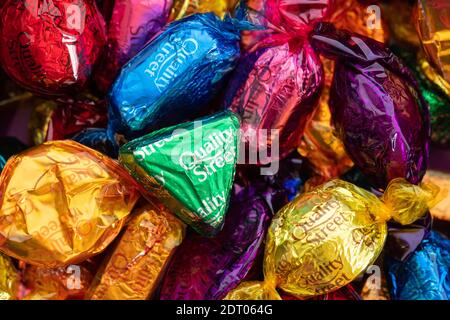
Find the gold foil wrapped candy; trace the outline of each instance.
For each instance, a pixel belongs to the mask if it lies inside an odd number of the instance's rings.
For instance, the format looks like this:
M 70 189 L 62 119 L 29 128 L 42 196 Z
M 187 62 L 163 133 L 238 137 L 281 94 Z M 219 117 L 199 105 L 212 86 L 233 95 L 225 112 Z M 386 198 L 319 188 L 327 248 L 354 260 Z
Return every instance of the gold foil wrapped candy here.
M 188 15 L 196 13 L 201 13 L 212 12 L 221 18 L 223 18 L 227 12 L 231 12 L 234 8 L 238 1 L 239 0 L 174 0 L 171 13 L 168 21 L 178 20 Z
M 0 253 L 0 300 L 12 300 L 17 298 L 18 291 L 19 285 L 19 277 L 18 273 L 13 264 L 10 258 Z
M 100 268 L 89 291 L 88 298 L 94 300 L 145 300 L 152 296 L 171 256 L 182 241 L 185 233 L 185 225 L 164 208 L 159 208 L 150 204 L 133 211 L 133 216 L 109 258 L 105 262 L 104 266 Z
M 332 180 L 311 191 L 298 196 L 275 215 L 268 232 L 264 261 L 264 282 L 244 282 L 227 295 L 226 299 L 281 299 L 275 288 L 299 298 L 305 298 L 327 293 L 339 289 L 352 281 L 371 264 L 375 261 L 382 250 L 387 233 L 386 221 L 391 218 L 402 224 L 409 224 L 424 214 L 438 199 L 439 188 L 431 184 L 411 185 L 403 179 L 393 179 L 389 185 L 381 200 L 371 193 L 350 183 L 339 180 Z
M 80 262 L 104 250 L 119 233 L 126 217 L 131 211 L 139 196 L 136 183 L 118 163 L 102 154 L 75 142 L 67 140 L 65 141 L 52 141 L 30 149 L 9 159 L 0 176 L 0 250 L 8 255 L 34 265 L 52 268 Z
M 23 273 L 23 280 L 26 291 L 25 295 L 21 300 L 58 300 L 79 299 L 83 299 L 86 292 L 93 278 L 92 274 L 85 267 L 78 265 L 71 265 L 64 267 L 60 267 L 52 269 L 44 268 L 31 265 L 27 265 Z
M 450 173 L 446 173 L 433 170 L 428 170 L 424 178 L 424 181 L 433 183 L 439 186 L 443 189 L 450 190 Z M 445 198 L 430 210 L 431 215 L 439 220 L 450 221 L 450 193 Z
M 442 77 L 448 82 L 450 82 L 450 2 L 446 0 L 417 0 L 416 27 L 420 40 L 428 59 Z

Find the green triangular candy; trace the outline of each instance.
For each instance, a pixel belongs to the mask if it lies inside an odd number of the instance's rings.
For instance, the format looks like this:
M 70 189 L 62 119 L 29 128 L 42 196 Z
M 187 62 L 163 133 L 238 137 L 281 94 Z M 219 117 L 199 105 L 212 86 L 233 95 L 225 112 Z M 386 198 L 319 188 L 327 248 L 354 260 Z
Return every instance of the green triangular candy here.
M 126 144 L 120 150 L 120 161 L 144 187 L 184 221 L 202 235 L 212 236 L 222 229 L 225 214 L 227 210 L 238 156 L 239 130 L 240 126 L 238 117 L 234 113 L 227 111 L 209 117 L 156 131 Z

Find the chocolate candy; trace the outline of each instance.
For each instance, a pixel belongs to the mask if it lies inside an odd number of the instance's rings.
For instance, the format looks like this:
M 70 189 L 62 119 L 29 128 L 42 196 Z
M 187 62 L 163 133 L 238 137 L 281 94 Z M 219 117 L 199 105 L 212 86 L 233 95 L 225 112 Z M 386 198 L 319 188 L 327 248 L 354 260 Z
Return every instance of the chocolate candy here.
M 123 133 L 129 139 L 150 131 L 175 124 L 198 115 L 222 86 L 224 77 L 234 68 L 240 53 L 239 44 L 239 31 L 237 25 L 228 18 L 223 21 L 211 13 L 193 15 L 171 23 L 128 63 L 124 67 L 112 87 L 110 94 L 110 127 L 113 132 Z
M 276 291 L 277 287 L 289 294 L 302 298 L 309 297 L 333 291 L 350 283 L 376 259 L 382 250 L 387 233 L 386 221 L 392 218 L 402 224 L 409 224 L 425 213 L 428 207 L 434 204 L 439 196 L 439 187 L 429 184 L 413 185 L 399 178 L 392 181 L 381 200 L 369 192 L 342 180 L 333 180 L 322 185 L 312 191 L 300 195 L 276 214 L 269 229 L 266 244 L 264 268 L 264 282 L 244 282 L 227 295 L 227 299 L 281 299 Z
M 93 277 L 89 270 L 82 266 L 78 265 L 72 265 L 50 269 L 31 265 L 27 265 L 23 271 L 23 284 L 25 288 L 25 293 L 21 300 L 70 300 L 83 299 L 88 289 Z
M 242 120 L 243 139 L 250 153 L 258 156 L 257 163 L 265 164 L 285 157 L 298 146 L 300 137 L 318 102 L 323 82 L 323 70 L 318 56 L 308 42 L 307 34 L 313 21 L 321 19 L 328 8 L 328 1 L 312 4 L 291 4 L 270 0 L 262 1 L 244 1 L 238 14 L 246 16 L 252 23 L 265 27 L 264 31 L 251 32 L 244 42 L 244 47 L 249 47 L 248 51 L 240 60 L 227 89 L 223 106 L 239 114 Z
M 311 38 L 314 46 L 327 57 L 336 60 L 334 79 L 331 89 L 329 101 L 334 125 L 338 136 L 344 143 L 347 152 L 353 161 L 373 182 L 378 187 L 384 188 L 390 180 L 400 177 L 405 178 L 412 183 L 420 182 L 427 168 L 430 136 L 430 129 L 428 108 L 411 73 L 393 53 L 377 41 L 342 30 L 336 30 L 331 24 L 322 23 L 317 25 Z
M 80 90 L 88 79 L 105 42 L 105 24 L 102 17 L 93 1 L 80 0 L 43 1 L 27 0 L 21 1 L 7 0 L 0 11 L 0 63 L 9 76 L 28 90 L 36 94 L 46 96 L 57 96 Z
M 429 60 L 443 78 L 450 84 L 450 56 L 448 52 L 450 49 L 450 4 L 448 1 L 438 0 L 417 0 L 416 14 L 417 18 L 415 19 L 417 32 L 418 32 L 421 43 Z
M 267 190 L 263 196 L 256 187 L 252 185 L 242 189 L 235 185 L 235 193 L 231 198 L 231 204 L 226 216 L 223 230 L 215 238 L 204 238 L 197 234 L 189 234 L 177 252 L 168 270 L 161 288 L 160 300 L 218 300 L 223 298 L 229 291 L 235 287 L 246 277 L 256 260 L 262 248 L 262 244 L 272 216 L 272 202 L 267 200 L 274 193 Z
M 231 112 L 223 112 L 218 114 L 192 122 L 159 130 L 125 144 L 120 150 L 119 160 L 132 175 L 138 181 L 144 186 L 151 196 L 155 197 L 186 223 L 203 235 L 212 236 L 222 229 L 225 214 L 227 209 L 238 155 L 239 127 L 239 119 Z
M 122 167 L 112 160 L 95 151 L 75 142 L 69 140 L 48 142 L 13 157 L 8 161 L 0 177 L 0 192 L 3 196 L 0 203 L 0 250 L 8 255 L 34 265 L 52 268 L 82 261 L 104 250 L 119 233 L 126 217 L 130 212 L 139 196 L 136 184 Z
M 37 106 L 30 120 L 30 134 L 33 140 L 36 145 L 40 144 L 46 141 L 69 139 L 83 130 L 87 128 L 97 128 L 106 127 L 107 123 L 107 109 L 105 100 L 100 100 L 90 95 L 86 95 L 73 99 L 59 99 L 55 101 L 47 101 Z
M 19 288 L 19 281 L 20 277 L 10 258 L 7 256 L 0 253 L 0 300 L 12 300 L 17 299 Z
M 449 284 L 450 282 L 450 275 L 448 271 L 450 267 L 450 241 L 442 236 L 438 233 L 433 231 L 427 239 L 423 240 L 420 246 L 407 261 L 402 263 L 393 259 L 387 260 L 388 272 L 388 278 L 391 289 L 391 296 L 393 300 L 448 300 L 450 292 Z
M 138 53 L 144 46 L 155 34 L 161 30 L 166 23 L 173 0 L 149 0 L 145 1 L 137 0 L 115 0 L 111 19 L 108 25 L 108 39 L 106 47 L 99 66 L 95 74 L 95 78 L 100 89 L 104 92 L 106 92 L 118 74 L 122 66 Z
M 238 2 L 238 0 L 178 0 L 174 0 L 170 15 L 170 20 L 178 20 L 182 18 L 191 14 L 197 13 L 201 13 L 212 12 L 223 19 L 227 12 L 231 12 L 235 6 Z
M 106 260 L 100 269 L 89 291 L 88 298 L 94 300 L 145 300 L 152 296 L 158 285 L 167 264 L 172 255 L 183 240 L 185 228 L 184 224 L 161 206 L 147 204 L 133 212 L 133 217 L 128 223 L 125 230 L 112 253 Z

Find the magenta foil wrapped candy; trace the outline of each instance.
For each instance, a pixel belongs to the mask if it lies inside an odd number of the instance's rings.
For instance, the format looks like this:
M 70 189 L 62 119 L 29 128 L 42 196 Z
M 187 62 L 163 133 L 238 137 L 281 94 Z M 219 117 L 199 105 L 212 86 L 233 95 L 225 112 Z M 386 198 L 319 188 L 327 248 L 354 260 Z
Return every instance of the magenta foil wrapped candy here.
M 314 3 L 301 1 L 256 0 L 258 1 L 242 1 L 236 14 L 239 19 L 245 18 L 265 30 L 250 31 L 243 35 L 243 46 L 248 52 L 242 56 L 229 84 L 224 101 L 224 106 L 241 115 L 243 133 L 242 137 L 250 154 L 258 155 L 257 164 L 264 164 L 284 158 L 299 145 L 300 137 L 318 102 L 323 84 L 323 70 L 320 59 L 309 43 L 308 36 L 312 22 L 324 18 L 329 6 L 329 1 L 318 1 Z M 253 163 L 249 157 L 248 163 Z
M 415 184 L 420 182 L 427 168 L 430 138 L 430 126 L 428 108 L 409 69 L 388 49 L 381 43 L 369 38 L 343 30 L 337 30 L 331 23 L 318 23 L 311 35 L 311 43 L 321 54 L 336 61 L 333 81 L 331 87 L 329 103 L 336 134 L 344 143 L 346 151 L 353 161 L 370 180 L 379 188 L 383 188 L 394 178 L 404 178 Z
M 227 214 L 223 230 L 214 238 L 205 238 L 195 233 L 188 234 L 171 261 L 161 287 L 160 294 L 160 300 L 215 300 L 224 298 L 227 293 L 234 288 L 246 277 L 263 252 L 264 248 L 263 243 L 273 212 L 288 202 L 284 190 L 269 187 L 261 192 L 262 183 L 241 183 L 244 179 L 238 177 L 239 183 L 235 182 L 229 210 Z
M 172 0 L 115 0 L 111 18 L 108 27 L 108 40 L 103 55 L 102 61 L 96 71 L 95 78 L 99 89 L 105 92 L 107 91 L 118 74 L 122 66 L 140 51 L 144 46 L 155 34 L 161 30 L 166 23 L 172 6 Z

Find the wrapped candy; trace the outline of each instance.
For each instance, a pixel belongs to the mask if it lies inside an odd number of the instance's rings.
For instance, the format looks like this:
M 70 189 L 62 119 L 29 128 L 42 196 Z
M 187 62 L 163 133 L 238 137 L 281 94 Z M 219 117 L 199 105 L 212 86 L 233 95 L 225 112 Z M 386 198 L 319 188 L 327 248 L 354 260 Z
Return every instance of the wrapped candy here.
M 311 298 L 311 300 L 361 300 L 361 298 L 352 286 L 350 284 L 337 290 L 329 293 Z M 280 297 L 284 300 L 304 300 L 306 299 L 301 299 L 282 293 L 281 292 Z
M 391 290 L 391 296 L 393 300 L 448 300 L 450 292 L 450 275 L 448 271 L 450 268 L 450 241 L 442 236 L 438 233 L 433 231 L 428 238 L 423 241 L 420 246 L 408 260 L 402 263 L 393 259 L 387 260 L 388 272 L 388 277 Z
M 149 193 L 149 197 L 155 197 L 187 224 L 203 235 L 212 236 L 222 229 L 225 214 L 227 210 L 238 154 L 239 128 L 239 120 L 236 115 L 228 111 L 195 121 L 159 130 L 125 144 L 120 150 L 119 160 L 138 182 L 140 182 Z
M 279 211 L 275 216 L 269 229 L 266 244 L 264 267 L 264 282 L 244 282 L 227 295 L 227 299 L 281 299 L 275 288 L 278 288 L 291 295 L 301 298 L 306 298 L 334 291 L 350 283 L 376 259 L 382 250 L 387 233 L 386 221 L 392 218 L 403 224 L 409 224 L 425 213 L 441 196 L 437 186 L 429 184 L 414 185 L 399 177 L 391 182 L 381 200 L 369 192 L 342 180 L 332 180 L 311 191 L 299 196 Z
M 270 198 L 273 194 L 273 190 L 267 190 L 264 196 L 253 184 L 243 189 L 236 186 L 226 218 L 223 230 L 215 238 L 204 238 L 197 234 L 189 234 L 178 251 L 168 270 L 161 288 L 160 295 L 160 300 L 218 300 L 223 298 L 228 292 L 239 284 L 249 272 L 258 256 L 273 213 Z
M 441 76 L 450 84 L 450 3 L 445 0 L 417 0 L 416 14 L 417 18 L 415 19 L 417 32 L 418 32 L 421 42 L 428 59 L 436 69 Z
M 35 144 L 38 145 L 46 141 L 69 139 L 86 128 L 97 128 L 106 127 L 107 123 L 107 109 L 105 100 L 100 100 L 90 95 L 86 95 L 75 99 L 59 99 L 55 101 L 47 101 L 37 106 L 30 120 L 29 129 L 30 127 L 30 134 Z
M 114 83 L 110 92 L 110 129 L 114 132 L 122 133 L 129 139 L 150 131 L 175 124 L 197 116 L 222 86 L 224 77 L 234 68 L 240 53 L 239 44 L 239 23 L 228 18 L 223 21 L 212 13 L 193 15 L 171 23 L 128 63 L 124 67 Z
M 20 300 L 68 300 L 83 299 L 88 289 L 93 277 L 89 270 L 82 266 L 76 265 L 71 265 L 64 267 L 60 267 L 53 269 L 44 268 L 31 265 L 27 265 L 23 272 L 23 282 L 25 289 L 24 295 Z
M 103 56 L 95 74 L 95 78 L 99 87 L 103 92 L 107 91 L 118 74 L 122 66 L 138 53 L 144 46 L 155 34 L 161 30 L 166 23 L 173 0 L 115 0 L 111 19 L 108 25 L 108 39 Z
M 231 12 L 234 8 L 238 1 L 239 0 L 174 0 L 170 15 L 170 21 L 177 20 L 189 15 L 196 13 L 200 13 L 213 12 L 218 16 L 223 19 L 227 12 Z
M 90 75 L 105 42 L 105 23 L 93 0 L 71 0 L 49 1 L 23 0 L 23 1 L 7 0 L 0 13 L 0 63 L 9 76 L 28 90 L 36 94 L 46 96 L 56 96 L 78 91 L 83 87 Z
M 110 256 L 106 259 L 105 264 L 99 271 L 89 291 L 88 298 L 92 300 L 145 300 L 152 296 L 158 285 L 168 262 L 175 250 L 181 243 L 184 237 L 185 227 L 183 223 L 169 213 L 165 208 L 149 204 L 134 211 L 133 217 L 128 223 L 124 232 Z
M 0 300 L 11 300 L 16 299 L 18 294 L 19 288 L 19 281 L 20 277 L 10 258 L 0 253 Z
M 318 102 L 323 84 L 323 72 L 319 57 L 310 45 L 307 36 L 313 22 L 324 17 L 328 9 L 329 1 L 311 4 L 286 1 L 280 2 L 273 0 L 261 0 L 259 1 L 243 1 L 237 16 L 244 16 L 254 24 L 264 26 L 267 30 L 251 32 L 244 40 L 244 46 L 249 48 L 240 60 L 227 89 L 223 106 L 239 114 L 242 120 L 243 140 L 246 144 L 250 154 L 258 155 L 257 163 L 263 164 L 283 158 L 298 146 L 300 137 Z
M 49 268 L 53 268 L 82 261 L 104 250 L 119 233 L 126 217 L 130 212 L 139 196 L 137 185 L 119 164 L 97 152 L 75 142 L 66 140 L 49 142 L 27 150 L 9 160 L 1 174 L 0 181 L 0 251 L 31 264 Z
M 428 108 L 411 73 L 393 53 L 377 41 L 342 30 L 336 30 L 330 23 L 319 23 L 310 37 L 314 47 L 327 57 L 336 60 L 334 78 L 330 94 L 330 107 L 337 136 L 343 141 L 347 152 L 353 161 L 376 186 L 383 188 L 394 178 L 405 178 L 412 183 L 420 182 L 427 168 L 429 148 L 430 130 Z

